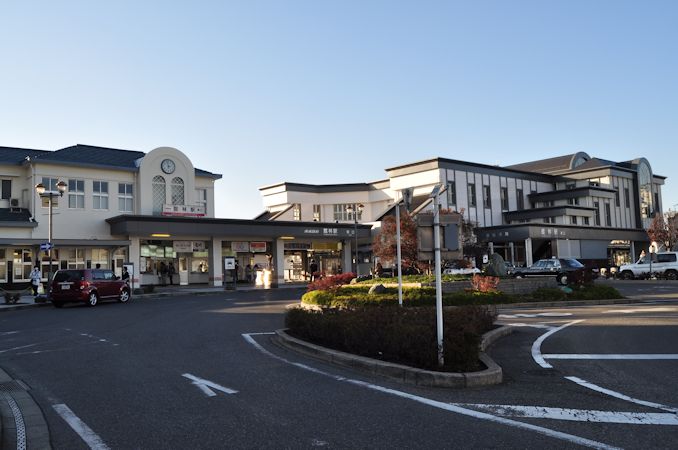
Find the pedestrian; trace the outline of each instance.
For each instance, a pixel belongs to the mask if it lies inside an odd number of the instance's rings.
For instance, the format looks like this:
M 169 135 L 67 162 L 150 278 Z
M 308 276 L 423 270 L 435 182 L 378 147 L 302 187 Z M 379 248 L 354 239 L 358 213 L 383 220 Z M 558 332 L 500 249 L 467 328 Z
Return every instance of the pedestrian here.
M 311 274 L 311 281 L 315 281 L 317 277 L 318 268 L 318 264 L 316 263 L 314 259 L 312 259 L 309 267 Z
M 128 285 L 129 285 L 130 277 L 130 275 L 126 267 L 123 266 L 121 278 L 123 282 L 124 282 Z
M 173 262 L 170 262 L 168 267 L 167 270 L 168 275 L 170 283 L 170 285 L 173 285 L 173 277 L 175 273 L 175 270 Z
M 252 282 L 252 268 L 250 264 L 248 263 L 245 268 L 245 272 L 246 280 L 249 284 L 250 283 Z
M 32 270 L 29 276 L 29 277 L 31 281 L 31 286 L 33 290 L 33 295 L 36 296 L 38 295 L 38 289 L 40 285 L 42 276 L 41 273 L 40 269 L 38 265 L 36 265 Z
M 96 263 L 95 268 L 97 269 L 101 269 L 101 265 L 100 263 Z
M 158 273 L 161 285 L 166 285 L 166 281 L 165 279 L 167 275 L 167 266 L 164 261 L 161 261 L 160 264 L 159 269 L 159 273 Z

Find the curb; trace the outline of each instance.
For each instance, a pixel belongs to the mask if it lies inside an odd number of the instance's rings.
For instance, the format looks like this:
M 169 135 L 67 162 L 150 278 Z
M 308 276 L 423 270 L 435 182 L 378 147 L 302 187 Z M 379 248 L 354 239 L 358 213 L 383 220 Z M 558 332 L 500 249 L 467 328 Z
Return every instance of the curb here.
M 49 430 L 42 411 L 30 394 L 29 389 L 23 382 L 11 378 L 4 370 L 0 368 L 0 448 L 14 448 L 18 450 L 33 449 L 51 449 Z
M 485 353 L 479 354 L 479 359 L 488 368 L 481 371 L 464 373 L 436 372 L 355 355 L 323 347 L 292 337 L 283 330 L 276 330 L 273 342 L 282 347 L 326 362 L 358 370 L 373 375 L 380 376 L 403 383 L 432 387 L 463 388 L 485 386 L 500 384 L 503 379 L 502 369 Z M 481 349 L 486 348 L 499 338 L 512 332 L 512 327 L 501 327 L 483 335 Z

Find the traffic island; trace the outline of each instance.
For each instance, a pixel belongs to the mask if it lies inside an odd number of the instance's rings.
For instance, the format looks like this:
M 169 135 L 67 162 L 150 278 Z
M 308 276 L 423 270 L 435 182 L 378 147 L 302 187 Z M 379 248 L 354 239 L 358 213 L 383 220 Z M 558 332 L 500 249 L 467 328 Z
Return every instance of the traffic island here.
M 480 371 L 460 373 L 456 372 L 441 372 L 421 369 L 356 355 L 327 348 L 301 340 L 289 335 L 285 330 L 277 330 L 272 340 L 276 344 L 282 347 L 322 361 L 357 370 L 369 374 L 408 384 L 431 387 L 459 388 L 476 387 L 500 384 L 503 379 L 502 369 L 484 352 L 480 353 L 479 358 L 485 369 Z M 500 327 L 483 335 L 481 350 L 484 350 L 499 338 L 512 332 L 514 327 Z

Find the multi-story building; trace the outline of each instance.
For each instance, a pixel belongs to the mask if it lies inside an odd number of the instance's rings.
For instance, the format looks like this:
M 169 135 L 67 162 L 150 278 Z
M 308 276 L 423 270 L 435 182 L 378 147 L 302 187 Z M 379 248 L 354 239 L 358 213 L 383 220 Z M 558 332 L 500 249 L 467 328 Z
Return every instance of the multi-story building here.
M 314 222 L 267 223 L 259 221 L 215 218 L 214 182 L 222 176 L 195 168 L 185 154 L 174 148 L 162 147 L 146 152 L 78 145 L 53 151 L 0 147 L 0 284 L 28 282 L 32 266 L 40 265 L 44 280 L 57 269 L 109 268 L 121 274 L 123 264 L 132 265 L 134 285 L 160 284 L 169 281 L 161 272 L 171 264 L 176 269 L 175 284 L 220 284 L 224 281 L 245 278 L 245 266 L 256 267 L 273 285 L 292 279 L 309 279 L 308 267 L 299 267 L 286 260 L 284 245 L 311 246 L 328 256 L 325 272 L 349 265 L 350 243 L 343 248 L 342 241 L 351 241 L 357 235 L 369 236 L 370 227 L 352 224 L 328 226 Z M 40 249 L 48 243 L 50 191 L 52 195 L 52 251 Z M 226 256 L 237 266 L 236 274 L 226 269 Z M 64 196 L 58 196 L 57 185 L 60 181 L 66 184 Z M 42 184 L 47 192 L 40 196 L 35 187 Z
M 477 225 L 477 237 L 488 244 L 491 251 L 501 253 L 505 259 L 520 265 L 530 265 L 536 259 L 555 256 L 577 258 L 593 265 L 618 265 L 634 258 L 649 245 L 646 230 L 654 214 L 662 210 L 661 190 L 665 177 L 654 174 L 648 161 L 644 158 L 623 162 L 615 162 L 591 157 L 584 152 L 506 167 L 493 166 L 442 158 L 437 158 L 386 169 L 387 179 L 375 182 L 338 185 L 313 185 L 293 183 L 282 183 L 260 188 L 266 210 L 259 220 L 299 220 L 307 218 L 345 223 L 353 223 L 354 217 L 349 211 L 359 204 L 363 205 L 362 214 L 356 218 L 360 223 L 377 224 L 383 215 L 390 213 L 397 198 L 410 197 L 409 208 L 415 214 L 432 209 L 430 194 L 434 186 L 441 185 L 446 188 L 440 200 L 442 208 L 459 211 L 466 220 Z M 368 261 L 369 242 L 364 240 L 360 260 Z

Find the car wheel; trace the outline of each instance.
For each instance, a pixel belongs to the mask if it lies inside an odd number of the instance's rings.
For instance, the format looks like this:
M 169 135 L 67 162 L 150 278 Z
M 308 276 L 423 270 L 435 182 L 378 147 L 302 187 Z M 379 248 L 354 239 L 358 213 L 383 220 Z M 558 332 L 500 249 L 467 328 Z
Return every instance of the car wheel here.
M 62 302 L 53 301 L 52 303 L 55 308 L 62 308 L 64 305 L 64 303 Z
M 119 302 L 124 303 L 128 302 L 130 298 L 130 293 L 128 289 L 124 289 L 122 290 L 121 291 L 118 300 Z
M 98 301 L 98 296 L 96 292 L 92 292 L 89 294 L 88 301 L 88 305 L 92 307 L 97 305 Z
M 629 271 L 625 271 L 621 274 L 621 278 L 625 280 L 630 280 L 634 279 L 634 277 L 633 272 Z
M 558 283 L 562 285 L 567 285 L 568 281 L 568 275 L 564 273 L 558 275 L 557 278 Z
M 677 272 L 674 270 L 670 270 L 665 273 L 665 275 L 666 279 L 671 280 L 677 280 L 678 278 L 678 272 Z
M 517 273 L 513 276 L 517 279 L 521 279 L 524 278 L 524 275 L 520 273 Z

